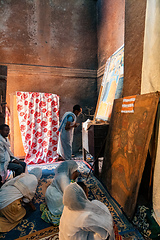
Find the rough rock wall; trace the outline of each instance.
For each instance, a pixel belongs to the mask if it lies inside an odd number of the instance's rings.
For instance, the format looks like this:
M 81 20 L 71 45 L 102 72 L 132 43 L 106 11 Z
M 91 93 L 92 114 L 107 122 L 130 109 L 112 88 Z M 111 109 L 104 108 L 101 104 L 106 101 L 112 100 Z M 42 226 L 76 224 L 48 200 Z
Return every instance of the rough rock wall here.
M 124 44 L 124 23 L 125 5 L 125 1 L 123 0 L 106 0 L 108 1 L 102 0 L 98 0 L 98 27 L 97 25 L 98 32 L 97 37 L 98 35 L 98 64 L 99 68 L 105 64 L 107 59 L 120 47 Z
M 78 103 L 82 105 L 84 113 L 88 112 L 87 108 L 95 107 L 97 94 L 96 90 L 97 48 L 97 24 L 96 1 L 90 0 L 71 0 L 67 1 L 61 0 L 0 0 L 0 51 L 1 55 L 0 64 L 8 66 L 7 91 L 7 103 L 10 108 L 10 93 L 17 91 L 27 91 L 50 92 L 60 95 L 60 119 L 66 110 L 72 110 L 73 105 Z
M 13 1 L 9 0 L 4 1 L 0 0 L 1 17 L 0 21 L 1 43 L 0 47 L 1 53 L 1 61 L 5 63 L 30 64 L 34 65 L 51 66 L 95 69 L 97 66 L 96 53 L 97 55 L 96 34 L 96 5 L 94 1 L 90 0 L 72 0 L 68 1 L 60 0 L 17 0 Z
M 97 33 L 98 45 L 98 70 L 97 74 L 98 88 L 99 89 L 104 71 L 105 64 L 108 58 L 120 47 L 124 44 L 124 29 L 125 5 L 125 1 L 123 0 L 99 0 L 97 1 L 98 15 Z
M 143 52 L 144 36 L 145 22 L 146 4 L 146 0 L 142 1 L 143 0 L 127 0 L 125 4 L 125 44 L 124 65 L 124 76 L 123 95 L 125 96 L 129 96 L 142 93 L 141 92 L 141 86 L 142 68 Z
M 0 32 L 1 36 L 0 41 L 1 63 L 8 66 L 8 80 L 7 101 L 9 105 L 9 99 L 10 89 L 25 90 L 29 90 L 45 92 L 52 89 L 58 89 L 57 94 L 62 96 L 62 102 L 66 101 L 63 98 L 65 90 L 66 78 L 63 86 L 64 77 L 61 78 L 61 88 L 56 86 L 58 81 L 54 82 L 55 76 L 45 69 L 49 67 L 68 68 L 72 70 L 76 68 L 76 71 L 82 72 L 81 77 L 83 77 L 83 69 L 95 70 L 97 67 L 97 48 L 96 25 L 96 5 L 95 1 L 89 0 L 72 0 L 68 1 L 60 0 L 23 0 L 25 1 L 17 0 L 13 1 L 9 0 L 4 1 L 0 0 Z M 45 84 L 41 84 L 40 76 L 34 74 L 34 67 L 39 66 L 45 74 Z M 68 82 L 67 87 L 71 87 L 70 95 L 70 99 L 74 101 L 75 90 L 73 88 L 73 80 L 72 83 Z M 84 80 L 88 82 L 87 87 L 92 88 L 89 79 Z M 12 74 L 14 70 L 15 83 L 13 88 L 13 81 Z M 20 72 L 24 72 L 23 76 L 19 77 L 19 66 Z M 27 68 L 26 65 L 31 66 Z M 15 76 L 17 70 L 17 77 Z M 82 81 L 78 83 L 81 85 Z M 94 106 L 94 99 L 92 103 Z

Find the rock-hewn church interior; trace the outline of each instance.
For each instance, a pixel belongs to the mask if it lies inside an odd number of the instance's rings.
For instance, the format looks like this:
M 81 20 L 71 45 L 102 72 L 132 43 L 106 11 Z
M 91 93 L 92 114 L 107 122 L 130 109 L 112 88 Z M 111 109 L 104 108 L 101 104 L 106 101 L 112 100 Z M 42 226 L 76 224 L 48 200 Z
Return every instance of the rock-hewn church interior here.
M 160 2 L 156 0 L 67 0 L 0 0 L 0 157 L 0 239 L 14 240 L 37 239 L 84 240 L 90 239 L 127 240 L 160 239 L 160 140 L 159 129 L 160 109 L 159 104 L 160 92 L 160 58 L 159 54 L 160 44 Z

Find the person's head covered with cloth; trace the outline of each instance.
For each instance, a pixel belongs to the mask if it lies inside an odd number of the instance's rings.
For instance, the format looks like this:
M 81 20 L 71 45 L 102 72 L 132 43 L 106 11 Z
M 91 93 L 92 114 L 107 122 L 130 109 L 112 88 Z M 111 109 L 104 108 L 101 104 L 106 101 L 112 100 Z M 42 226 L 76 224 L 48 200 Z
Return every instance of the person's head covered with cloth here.
M 45 197 L 46 203 L 50 213 L 53 215 L 61 215 L 63 210 L 63 193 L 66 187 L 70 184 L 71 180 L 75 180 L 78 176 L 79 175 L 78 168 L 78 164 L 73 160 L 69 160 L 67 161 L 61 162 L 57 168 L 55 170 L 55 175 L 52 182 L 48 187 L 46 191 Z
M 51 184 L 51 185 L 56 187 L 59 191 L 63 192 L 65 188 L 70 182 L 71 180 L 75 180 L 77 178 L 79 174 L 78 169 L 78 164 L 73 160 L 69 160 L 61 163 L 60 164 L 55 170 L 55 175 L 52 183 Z
M 64 192 L 63 199 L 64 209 L 60 221 L 60 223 L 59 230 L 60 228 L 59 237 L 60 240 L 65 239 L 81 239 L 85 240 L 92 239 L 107 239 L 111 240 L 115 239 L 114 235 L 113 226 L 113 220 L 111 215 L 108 209 L 104 204 L 97 200 L 89 201 L 83 189 L 76 183 L 70 183 L 66 188 Z
M 0 232 L 7 232 L 14 228 L 22 219 L 25 216 L 26 212 L 25 208 L 22 205 L 22 201 L 26 203 L 30 204 L 35 194 L 38 183 L 38 180 L 41 178 L 42 174 L 42 170 L 39 168 L 35 168 L 31 170 L 29 174 L 27 173 L 23 173 L 3 184 L 0 190 Z
M 41 168 L 40 168 L 36 167 L 38 168 L 34 168 L 28 173 L 23 173 L 20 175 L 10 180 L 3 185 L 1 189 L 2 189 L 9 186 L 13 186 L 17 188 L 21 193 L 23 196 L 23 198 L 24 202 L 28 202 L 31 201 L 35 194 L 38 183 L 42 175 L 42 171 Z

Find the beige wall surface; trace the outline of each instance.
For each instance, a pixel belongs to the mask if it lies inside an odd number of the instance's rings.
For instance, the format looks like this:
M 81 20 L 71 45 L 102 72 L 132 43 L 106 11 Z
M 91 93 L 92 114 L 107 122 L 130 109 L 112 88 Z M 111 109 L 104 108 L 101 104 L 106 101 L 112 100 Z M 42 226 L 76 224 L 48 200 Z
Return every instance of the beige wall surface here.
M 160 21 L 160 1 L 158 0 L 148 0 L 147 3 L 146 13 L 145 24 L 144 45 L 143 61 L 142 70 L 141 94 L 152 92 L 160 91 L 160 29 L 159 25 Z

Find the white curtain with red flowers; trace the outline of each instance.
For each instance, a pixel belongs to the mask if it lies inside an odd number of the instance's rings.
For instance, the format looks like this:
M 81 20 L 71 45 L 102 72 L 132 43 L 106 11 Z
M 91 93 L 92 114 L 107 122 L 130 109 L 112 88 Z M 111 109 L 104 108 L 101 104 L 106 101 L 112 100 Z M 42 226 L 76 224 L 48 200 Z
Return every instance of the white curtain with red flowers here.
M 55 161 L 58 157 L 57 151 L 58 137 L 59 115 L 59 97 L 55 94 L 46 93 L 28 92 L 16 92 L 17 106 L 18 115 L 21 133 L 24 150 L 26 154 L 25 160 L 27 164 L 44 163 L 50 163 Z

